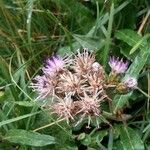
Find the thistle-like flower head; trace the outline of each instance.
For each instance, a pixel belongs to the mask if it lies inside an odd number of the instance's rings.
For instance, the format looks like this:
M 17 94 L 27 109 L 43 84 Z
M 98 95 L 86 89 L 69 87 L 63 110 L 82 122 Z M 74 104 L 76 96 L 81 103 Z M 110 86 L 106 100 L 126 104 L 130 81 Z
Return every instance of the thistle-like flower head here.
M 67 120 L 68 122 L 70 118 L 73 119 L 74 119 L 72 115 L 73 104 L 72 101 L 70 93 L 69 95 L 68 93 L 64 99 L 62 99 L 58 97 L 59 102 L 58 100 L 58 102 L 53 104 L 52 106 L 53 112 L 57 114 L 60 118 L 63 118 Z
M 103 75 L 96 73 L 92 73 L 94 74 L 88 74 L 87 77 L 87 81 L 89 85 L 86 89 L 86 91 L 93 92 L 97 90 L 101 90 L 103 87 L 104 80 Z
M 58 55 L 53 55 L 53 56 L 47 59 L 46 62 L 46 63 L 42 70 L 43 70 L 44 74 L 47 74 L 51 76 L 55 76 L 55 75 L 63 70 L 66 66 L 68 62 L 68 59 L 67 58 L 63 58 Z
M 124 85 L 125 84 L 127 88 L 131 89 L 135 89 L 137 87 L 138 83 L 137 84 L 137 79 L 133 77 L 129 77 L 124 81 Z
M 62 92 L 60 93 L 65 93 L 65 92 L 74 94 L 77 93 L 79 93 L 77 94 L 81 93 L 85 85 L 84 85 L 86 81 L 85 79 L 81 79 L 81 77 L 74 73 L 74 74 L 69 71 L 68 72 L 64 72 L 66 73 L 60 75 L 60 81 L 57 87 L 58 91 Z
M 119 60 L 119 58 L 115 58 L 114 56 L 112 57 L 110 57 L 109 64 L 113 73 L 120 74 L 121 73 L 125 73 L 126 69 L 127 71 L 128 66 L 128 62 L 126 61 L 127 62 L 123 62 L 123 59 Z
M 75 71 L 76 72 L 81 75 L 86 74 L 91 71 L 92 65 L 93 64 L 95 60 L 95 56 L 94 55 L 89 53 L 88 49 L 84 48 L 86 49 L 82 49 L 84 50 L 82 54 L 78 49 L 78 52 L 76 56 L 75 57 L 74 63 L 75 63 L 73 67 Z
M 35 77 L 34 80 L 36 82 L 31 83 L 30 87 L 34 90 L 32 91 L 36 91 L 38 93 L 38 97 L 35 99 L 39 100 L 37 99 L 43 99 L 48 96 L 53 95 L 54 91 L 54 82 L 51 81 L 53 80 L 51 80 L 44 75 L 40 76 L 39 75 Z
M 84 97 L 82 98 L 81 105 L 81 110 L 84 114 L 92 116 L 99 116 L 100 112 L 100 102 L 98 97 L 99 93 L 95 93 L 94 95 L 90 96 L 85 92 L 84 93 Z

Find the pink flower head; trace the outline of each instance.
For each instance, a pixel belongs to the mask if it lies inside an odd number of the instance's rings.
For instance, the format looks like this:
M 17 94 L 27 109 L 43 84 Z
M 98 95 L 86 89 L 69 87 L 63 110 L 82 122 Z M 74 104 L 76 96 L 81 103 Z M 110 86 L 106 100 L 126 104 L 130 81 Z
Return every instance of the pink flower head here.
M 70 92 L 74 95 L 76 93 L 82 93 L 82 89 L 86 86 L 84 85 L 86 81 L 86 80 L 81 78 L 81 77 L 76 74 L 72 74 L 70 71 L 66 72 L 65 73 L 60 75 L 58 87 L 57 85 L 57 88 L 60 93 L 64 93 L 66 92 L 70 93 Z
M 73 116 L 72 111 L 72 106 L 73 108 L 72 103 L 71 95 L 69 94 L 68 93 L 64 99 L 62 99 L 58 97 L 56 98 L 58 98 L 58 102 L 53 104 L 52 106 L 53 112 L 57 114 L 60 118 L 63 118 L 67 120 L 68 123 L 69 119 L 69 118 L 73 120 L 75 119 L 73 118 L 72 114 Z
M 127 88 L 131 89 L 135 89 L 136 88 L 138 83 L 137 84 L 137 79 L 132 77 L 128 77 L 124 82 L 124 83 L 127 87 Z
M 119 60 L 119 58 L 115 58 L 114 56 L 112 57 L 110 57 L 109 64 L 112 70 L 112 72 L 119 74 L 121 73 L 125 73 L 126 69 L 127 71 L 128 66 L 128 62 L 126 61 L 127 62 L 123 62 L 123 59 Z
M 80 50 L 77 50 L 77 55 L 75 56 L 74 63 L 74 67 L 73 67 L 76 73 L 81 74 L 79 75 L 84 75 L 90 72 L 92 67 L 92 65 L 95 61 L 95 55 L 91 53 L 90 54 L 87 48 L 84 48 L 82 53 L 81 51 L 80 53 Z
M 35 99 L 39 100 L 37 99 L 43 99 L 47 96 L 49 95 L 53 95 L 54 91 L 54 87 L 53 84 L 49 78 L 48 78 L 44 75 L 40 76 L 36 76 L 35 79 L 34 77 L 35 83 L 31 83 L 31 86 L 30 87 L 34 89 L 32 90 L 37 92 L 39 96 Z
M 85 91 L 84 93 L 84 97 L 82 97 L 81 106 L 81 110 L 79 110 L 88 115 L 94 116 L 92 115 L 96 116 L 99 116 L 100 112 L 100 99 L 98 97 L 99 93 L 95 93 L 94 95 L 90 96 L 89 97 Z
M 67 61 L 68 63 L 67 59 L 64 59 L 58 55 L 53 55 L 53 56 L 47 59 L 46 62 L 45 68 L 44 66 L 43 69 L 42 69 L 44 73 L 45 74 L 47 74 L 51 76 L 57 75 L 55 74 L 63 70 L 66 65 Z

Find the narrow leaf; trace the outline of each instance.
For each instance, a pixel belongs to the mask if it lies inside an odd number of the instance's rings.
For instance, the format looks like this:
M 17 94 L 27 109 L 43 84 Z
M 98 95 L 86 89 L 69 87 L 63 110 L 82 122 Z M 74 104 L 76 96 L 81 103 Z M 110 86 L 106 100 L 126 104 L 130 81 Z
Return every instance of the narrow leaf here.
M 128 45 L 133 46 L 137 44 L 142 38 L 142 36 L 141 36 L 134 31 L 133 30 L 125 29 L 124 30 L 120 30 L 115 33 L 115 36 L 116 38 L 121 40 L 128 44 Z M 141 45 L 140 48 L 142 48 L 147 44 L 143 41 L 139 43 L 141 44 L 139 45 Z
M 74 34 L 73 36 L 74 38 L 80 45 L 81 46 L 85 48 L 88 48 L 92 50 L 96 50 L 102 48 L 104 45 L 104 41 L 103 41 L 98 38 L 87 37 L 85 36 Z
M 41 112 L 41 111 L 33 113 L 32 113 L 21 116 L 14 118 L 6 120 L 0 122 L 0 127 L 7 124 L 17 121 L 18 121 L 25 118 L 35 115 Z
M 9 130 L 6 135 L 3 139 L 4 139 L 10 142 L 15 143 L 26 145 L 35 146 L 44 146 L 48 145 L 56 143 L 55 142 L 55 141 L 54 137 L 53 137 L 49 135 L 42 134 L 30 131 L 27 131 L 19 129 L 11 129 L 13 130 Z
M 137 49 L 141 47 L 141 45 L 145 44 L 143 45 L 147 44 L 145 42 L 149 37 L 150 35 L 148 34 L 146 35 L 137 42 L 134 47 L 130 50 L 130 54 L 134 53 Z
M 16 101 L 15 104 L 22 106 L 28 107 L 32 107 L 36 105 L 38 105 L 32 101 Z

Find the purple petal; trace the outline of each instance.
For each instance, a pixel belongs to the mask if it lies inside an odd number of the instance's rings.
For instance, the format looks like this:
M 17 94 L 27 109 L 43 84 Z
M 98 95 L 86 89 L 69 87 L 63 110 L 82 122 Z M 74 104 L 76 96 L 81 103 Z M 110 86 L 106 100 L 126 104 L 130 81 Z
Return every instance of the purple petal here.
M 114 72 L 118 74 L 123 73 L 127 70 L 128 66 L 128 62 L 123 62 L 123 59 L 119 60 L 119 57 L 115 58 L 113 55 L 111 58 L 110 56 L 109 64 L 112 70 L 112 72 Z

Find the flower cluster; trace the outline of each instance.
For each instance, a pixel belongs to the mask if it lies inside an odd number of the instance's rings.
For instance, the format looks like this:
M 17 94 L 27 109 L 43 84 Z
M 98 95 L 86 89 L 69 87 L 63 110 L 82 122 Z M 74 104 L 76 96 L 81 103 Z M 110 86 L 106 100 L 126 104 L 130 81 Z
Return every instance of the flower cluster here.
M 39 75 L 35 77 L 33 83 L 31 83 L 31 88 L 38 93 L 37 99 L 44 99 L 51 96 L 53 100 L 48 107 L 50 107 L 53 111 L 55 113 L 61 118 L 65 118 L 67 121 L 71 120 L 75 120 L 81 118 L 76 122 L 78 123 L 81 119 L 82 121 L 85 117 L 89 118 L 93 117 L 97 118 L 101 114 L 101 110 L 100 106 L 103 101 L 106 101 L 111 99 L 107 91 L 109 87 L 113 87 L 117 89 L 119 84 L 123 84 L 126 88 L 131 90 L 137 86 L 137 82 L 135 78 L 129 78 L 121 83 L 113 82 L 115 76 L 117 78 L 118 74 L 123 74 L 127 70 L 128 66 L 128 62 L 124 62 L 118 58 L 112 57 L 110 59 L 109 64 L 111 68 L 111 72 L 109 76 L 107 76 L 103 67 L 97 62 L 96 63 L 95 55 L 89 52 L 88 49 L 83 49 L 83 51 L 78 50 L 76 55 L 75 54 L 70 57 L 62 58 L 57 55 L 52 56 L 51 58 L 47 59 L 43 68 L 42 69 L 43 74 L 40 77 Z
M 119 60 L 119 58 L 115 58 L 114 56 L 112 57 L 110 57 L 109 66 L 110 64 L 111 70 L 109 77 L 109 82 L 116 85 L 116 89 L 121 92 L 123 92 L 131 90 L 136 88 L 137 86 L 137 82 L 136 78 L 128 76 L 125 80 L 120 83 L 118 83 L 118 77 L 121 77 L 118 75 L 125 73 L 128 68 L 128 61 L 124 62 L 123 59 Z

